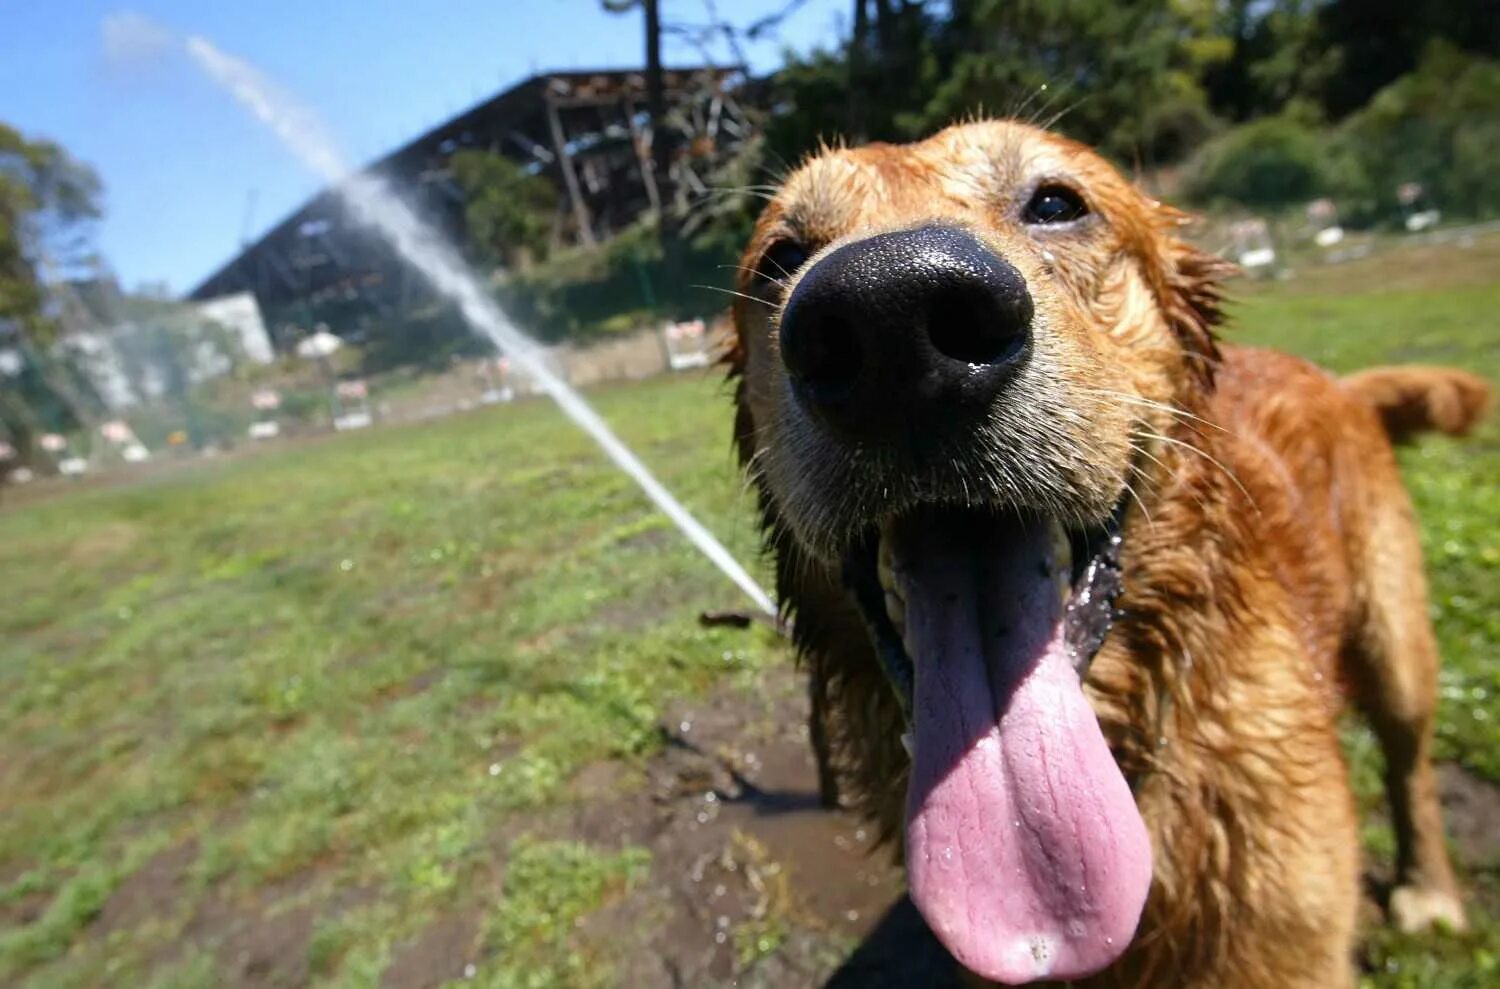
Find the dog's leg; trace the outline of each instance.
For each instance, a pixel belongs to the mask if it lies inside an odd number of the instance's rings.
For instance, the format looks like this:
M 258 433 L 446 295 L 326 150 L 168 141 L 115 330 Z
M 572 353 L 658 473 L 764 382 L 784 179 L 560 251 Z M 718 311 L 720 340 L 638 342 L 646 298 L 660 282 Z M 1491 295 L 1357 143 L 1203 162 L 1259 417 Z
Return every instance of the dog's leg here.
M 1389 902 L 1392 919 L 1401 930 L 1416 931 L 1441 922 L 1457 930 L 1465 927 L 1463 908 L 1444 842 L 1444 831 L 1435 775 L 1430 761 L 1437 699 L 1438 652 L 1430 623 L 1419 541 L 1409 501 L 1398 482 L 1374 500 L 1373 513 L 1356 565 L 1361 568 L 1362 621 L 1348 652 L 1349 672 L 1360 705 L 1381 742 L 1387 766 L 1386 787 L 1398 844 L 1397 883 Z
M 809 739 L 815 756 L 820 802 L 825 809 L 837 809 L 840 804 L 840 798 L 837 774 L 834 766 L 828 734 L 828 708 L 825 684 L 818 670 L 812 669 L 808 681 L 809 712 L 808 723 Z

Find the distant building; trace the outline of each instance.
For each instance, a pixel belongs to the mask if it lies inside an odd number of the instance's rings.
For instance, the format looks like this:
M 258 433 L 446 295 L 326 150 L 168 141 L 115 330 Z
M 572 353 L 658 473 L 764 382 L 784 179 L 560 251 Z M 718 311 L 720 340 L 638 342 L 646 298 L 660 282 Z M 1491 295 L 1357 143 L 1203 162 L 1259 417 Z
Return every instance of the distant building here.
M 270 361 L 274 355 L 253 296 L 247 292 L 193 306 L 161 298 L 126 295 L 110 275 L 49 284 L 50 311 L 62 327 L 56 347 L 67 354 L 105 407 L 116 413 L 143 402 L 180 394 L 191 386 L 229 372 L 239 360 Z
M 202 315 L 235 334 L 246 358 L 258 363 L 271 363 L 274 359 L 274 353 L 259 306 L 253 293 L 245 291 L 203 301 L 197 304 L 196 309 Z
M 442 123 L 367 166 L 363 173 L 386 180 L 443 234 L 456 243 L 464 242 L 464 200 L 448 169 L 453 154 L 465 148 L 492 150 L 552 179 L 560 195 L 552 234 L 555 243 L 595 243 L 626 227 L 658 206 L 667 189 L 681 201 L 707 193 L 706 176 L 728 153 L 752 135 L 752 124 L 736 100 L 745 80 L 741 69 L 703 66 L 665 70 L 664 82 L 672 160 L 670 183 L 654 175 L 644 75 L 638 70 L 546 72 L 532 77 Z M 413 307 L 431 297 L 420 280 L 378 239 L 348 217 L 331 189 L 324 189 L 188 293 L 194 302 L 251 292 L 264 316 L 274 348 L 285 351 L 315 323 L 325 322 L 340 336 L 357 339 L 366 320 Z

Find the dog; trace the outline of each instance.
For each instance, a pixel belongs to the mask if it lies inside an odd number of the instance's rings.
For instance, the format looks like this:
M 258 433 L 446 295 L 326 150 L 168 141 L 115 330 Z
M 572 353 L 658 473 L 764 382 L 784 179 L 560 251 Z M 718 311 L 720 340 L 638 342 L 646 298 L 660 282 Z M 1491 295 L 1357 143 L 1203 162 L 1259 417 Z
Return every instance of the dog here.
M 735 387 L 735 445 L 757 495 L 780 598 L 808 674 L 825 747 L 853 806 L 902 849 L 911 899 L 951 954 L 972 976 L 1009 985 L 1047 979 L 1090 986 L 1351 987 L 1360 878 L 1358 817 L 1336 728 L 1347 698 L 1370 720 L 1383 748 L 1400 861 L 1389 913 L 1400 928 L 1464 927 L 1463 905 L 1445 849 L 1431 755 L 1437 664 L 1413 511 L 1400 481 L 1391 441 L 1433 429 L 1463 435 L 1484 415 L 1490 395 L 1483 379 L 1445 368 L 1384 368 L 1341 379 L 1287 354 L 1220 343 L 1221 283 L 1235 268 L 1185 240 L 1186 215 L 1138 190 L 1089 147 L 1015 121 L 975 121 L 914 144 L 824 149 L 787 176 L 761 215 L 743 257 L 727 361 Z

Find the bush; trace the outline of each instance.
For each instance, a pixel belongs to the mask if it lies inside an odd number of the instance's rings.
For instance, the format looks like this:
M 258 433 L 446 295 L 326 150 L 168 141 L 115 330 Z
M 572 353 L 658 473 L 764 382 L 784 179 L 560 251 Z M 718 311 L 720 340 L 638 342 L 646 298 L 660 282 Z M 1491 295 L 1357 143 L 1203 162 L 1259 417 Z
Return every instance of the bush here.
M 1231 204 L 1265 210 L 1283 209 L 1326 195 L 1344 200 L 1367 197 L 1368 180 L 1360 162 L 1326 130 L 1308 122 L 1295 111 L 1261 119 L 1233 128 L 1202 146 L 1189 162 L 1184 185 L 1189 197 L 1203 204 Z
M 1341 141 L 1357 155 L 1384 213 L 1395 215 L 1394 190 L 1402 182 L 1421 182 L 1434 205 L 1453 216 L 1480 217 L 1500 215 L 1500 100 L 1500 62 L 1468 55 L 1446 45 L 1436 44 L 1427 49 L 1417 70 L 1379 91 L 1365 107 L 1346 119 L 1340 128 Z

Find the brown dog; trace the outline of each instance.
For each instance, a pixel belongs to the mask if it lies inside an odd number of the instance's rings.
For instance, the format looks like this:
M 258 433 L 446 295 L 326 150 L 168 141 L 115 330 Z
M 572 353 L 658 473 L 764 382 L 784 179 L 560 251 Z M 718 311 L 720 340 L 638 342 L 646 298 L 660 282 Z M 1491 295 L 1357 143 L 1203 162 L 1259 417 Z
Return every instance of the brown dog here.
M 1352 986 L 1360 833 L 1335 726 L 1347 690 L 1371 720 L 1384 747 L 1401 862 L 1390 911 L 1403 928 L 1464 924 L 1429 764 L 1437 658 L 1428 618 L 1418 539 L 1388 438 L 1431 428 L 1462 434 L 1482 415 L 1488 392 L 1482 380 L 1446 369 L 1382 369 L 1341 381 L 1289 355 L 1217 344 L 1218 283 L 1230 268 L 1179 239 L 1183 215 L 1141 194 L 1089 148 L 1017 123 L 955 126 L 919 144 L 824 151 L 791 175 L 764 213 L 745 255 L 733 353 L 739 451 L 758 489 L 783 604 L 796 615 L 796 641 L 829 716 L 831 747 L 856 805 L 904 843 L 911 897 L 941 940 L 976 975 L 1004 982 L 1084 978 L 1090 986 Z

